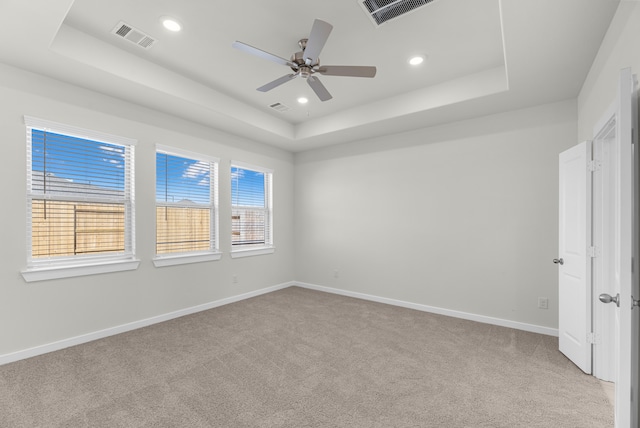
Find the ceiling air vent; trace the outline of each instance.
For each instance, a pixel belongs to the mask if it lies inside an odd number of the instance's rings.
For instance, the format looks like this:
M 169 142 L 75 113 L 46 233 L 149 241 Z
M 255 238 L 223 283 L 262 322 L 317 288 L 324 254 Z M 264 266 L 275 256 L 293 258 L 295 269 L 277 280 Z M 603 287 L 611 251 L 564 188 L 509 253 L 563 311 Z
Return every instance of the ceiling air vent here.
M 278 102 L 279 103 L 276 103 L 269 105 L 269 107 L 279 112 L 284 112 L 289 110 L 291 109 L 287 106 L 283 104 Z
M 357 0 L 361 5 L 373 23 L 377 26 L 381 25 L 387 21 L 405 14 L 425 5 L 430 3 L 435 0 Z
M 112 34 L 121 37 L 130 42 L 136 45 L 145 49 L 148 49 L 152 47 L 156 40 L 149 35 L 123 22 L 121 22 L 112 30 Z

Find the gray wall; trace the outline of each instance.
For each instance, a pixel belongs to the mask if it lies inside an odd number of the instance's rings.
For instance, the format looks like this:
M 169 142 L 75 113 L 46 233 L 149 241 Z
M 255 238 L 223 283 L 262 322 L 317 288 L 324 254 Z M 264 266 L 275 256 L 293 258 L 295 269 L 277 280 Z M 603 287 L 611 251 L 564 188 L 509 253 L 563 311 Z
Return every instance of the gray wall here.
M 553 328 L 557 328 L 557 269 L 551 262 L 557 253 L 558 179 L 558 154 L 576 143 L 577 118 L 575 100 L 506 113 L 408 133 L 303 153 L 296 157 L 295 207 L 296 211 L 296 280 L 313 284 L 489 317 Z M 538 297 L 549 297 L 549 310 L 537 309 Z
M 0 212 L 3 244 L 0 248 L 0 355 L 26 349 L 160 315 L 252 291 L 289 282 L 293 279 L 293 156 L 289 153 L 218 132 L 72 86 L 0 65 L 0 128 L 4 162 L 0 172 L 3 208 Z M 137 139 L 135 179 L 136 193 L 136 247 L 141 263 L 138 270 L 40 282 L 25 283 L 20 273 L 26 263 L 26 136 L 23 118 L 24 114 L 63 123 Z M 220 261 L 159 268 L 153 266 L 155 235 L 155 143 L 220 157 L 220 242 L 224 255 Z M 230 160 L 237 160 L 274 169 L 274 238 L 276 249 L 274 254 L 232 260 L 229 256 L 230 242 Z M 233 274 L 238 275 L 238 284 L 231 283 Z
M 640 73 L 640 3 L 623 0 L 578 99 L 299 154 L 292 154 L 199 126 L 72 86 L 0 65 L 0 132 L 5 164 L 0 170 L 3 198 L 0 267 L 0 355 L 15 352 L 295 280 L 323 286 L 557 329 L 557 271 L 550 261 L 557 252 L 557 154 L 591 135 L 593 127 L 615 99 L 618 70 L 629 66 Z M 25 132 L 22 118 L 24 114 L 139 139 L 136 155 L 137 254 L 142 261 L 139 270 L 26 284 L 19 273 L 26 261 Z M 226 253 L 221 261 L 163 268 L 154 268 L 154 146 L 156 142 L 220 157 L 221 248 Z M 231 158 L 274 169 L 276 254 L 235 260 L 229 258 L 229 178 L 226 168 Z M 549 297 L 549 310 L 537 309 L 537 297 Z M 239 284 L 232 284 L 232 275 L 238 275 Z
M 557 252 L 557 157 L 560 152 L 592 136 L 593 128 L 615 100 L 619 70 L 627 66 L 640 74 L 640 2 L 622 1 L 577 100 L 495 115 L 428 129 L 304 153 L 296 157 L 295 207 L 296 211 L 296 279 L 307 283 L 473 314 L 536 325 L 557 328 L 557 270 L 550 262 Z M 549 297 L 549 310 L 537 310 L 537 297 Z

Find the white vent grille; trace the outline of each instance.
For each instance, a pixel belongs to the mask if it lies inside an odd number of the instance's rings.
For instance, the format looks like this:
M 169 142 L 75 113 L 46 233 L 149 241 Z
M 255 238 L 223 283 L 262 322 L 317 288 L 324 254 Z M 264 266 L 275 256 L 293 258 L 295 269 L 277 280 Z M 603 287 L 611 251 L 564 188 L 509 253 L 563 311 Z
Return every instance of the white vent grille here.
M 149 35 L 121 21 L 112 31 L 112 35 L 113 34 L 122 38 L 136 45 L 145 49 L 148 49 L 152 47 L 156 40 Z
M 414 10 L 420 7 L 430 3 L 435 0 L 357 0 L 361 5 L 373 23 L 378 26 L 394 18 L 398 17 Z
M 284 112 L 289 110 L 291 109 L 287 106 L 283 104 L 278 102 L 279 103 L 276 103 L 269 105 L 269 107 L 279 112 Z

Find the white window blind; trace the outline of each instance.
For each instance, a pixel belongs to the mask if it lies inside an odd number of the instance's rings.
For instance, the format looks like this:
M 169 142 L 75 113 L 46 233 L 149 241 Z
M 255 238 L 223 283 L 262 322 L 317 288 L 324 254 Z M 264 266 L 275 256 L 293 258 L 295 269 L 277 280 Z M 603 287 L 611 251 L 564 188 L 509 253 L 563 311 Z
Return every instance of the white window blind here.
M 232 164 L 231 169 L 231 179 L 232 187 L 231 191 L 232 209 L 232 248 L 236 250 L 271 247 L 273 243 L 272 228 L 272 171 L 263 168 Z
M 158 146 L 156 153 L 156 252 L 157 256 L 170 255 L 185 255 L 217 251 L 217 174 L 218 160 L 207 156 Z
M 134 255 L 133 227 L 134 219 L 133 162 L 135 140 L 100 133 L 25 116 L 27 128 L 27 193 L 29 266 L 56 263 L 64 263 Z

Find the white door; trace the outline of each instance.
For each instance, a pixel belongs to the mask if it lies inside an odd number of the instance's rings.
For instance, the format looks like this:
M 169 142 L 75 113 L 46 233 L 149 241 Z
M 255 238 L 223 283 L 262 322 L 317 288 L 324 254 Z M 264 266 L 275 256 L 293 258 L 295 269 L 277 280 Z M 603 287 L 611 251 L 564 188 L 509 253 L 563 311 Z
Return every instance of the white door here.
M 637 427 L 638 404 L 637 397 L 637 372 L 638 316 L 639 309 L 634 309 L 632 295 L 638 296 L 638 276 L 637 261 L 638 257 L 637 202 L 634 194 L 637 190 L 633 180 L 637 178 L 637 155 L 633 149 L 633 140 L 637 138 L 637 101 L 635 80 L 630 69 L 623 69 L 620 75 L 618 98 L 618 127 L 614 148 L 614 222 L 613 235 L 614 249 L 611 294 L 599 296 L 604 303 L 616 304 L 615 331 L 616 364 L 615 377 L 615 413 L 616 427 L 622 428 Z M 634 257 L 636 262 L 635 274 L 632 268 Z
M 591 172 L 588 167 L 588 163 L 591 159 L 591 142 L 586 141 L 560 154 L 559 159 L 559 256 L 553 261 L 559 265 L 559 350 L 585 372 L 590 374 L 592 369 L 592 359 L 591 344 L 588 339 L 591 332 L 591 259 L 587 255 L 587 248 L 591 241 Z

